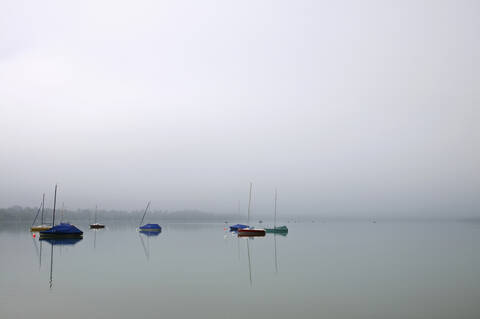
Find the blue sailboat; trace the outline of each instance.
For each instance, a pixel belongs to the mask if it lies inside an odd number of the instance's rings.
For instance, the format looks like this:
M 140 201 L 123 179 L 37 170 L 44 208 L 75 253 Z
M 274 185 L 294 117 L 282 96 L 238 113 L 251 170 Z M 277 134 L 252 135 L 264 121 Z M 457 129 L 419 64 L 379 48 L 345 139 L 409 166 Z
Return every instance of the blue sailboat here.
M 230 231 L 238 232 L 238 230 L 250 228 L 250 226 L 248 225 L 241 224 L 238 224 L 230 226 Z M 249 197 L 248 210 L 248 218 L 251 217 L 250 216 L 250 209 L 252 190 L 252 183 L 250 183 Z M 239 204 L 239 214 L 240 212 L 240 202 Z M 250 221 L 249 218 L 248 221 L 248 222 Z
M 238 224 L 230 226 L 230 231 L 239 231 L 237 230 L 247 228 L 250 226 L 241 224 Z
M 153 223 L 146 224 L 142 226 L 145 216 L 151 203 L 150 201 L 149 201 L 142 217 L 141 221 L 139 225 L 139 231 L 143 233 L 152 232 L 154 232 L 158 233 L 162 230 L 160 225 L 158 224 L 151 224 Z
M 59 225 L 55 225 L 55 211 L 56 205 L 57 185 L 55 185 L 55 189 L 54 202 L 52 222 L 53 227 L 47 230 L 40 231 L 40 238 L 81 238 L 83 235 L 83 231 L 72 225 L 68 223 L 60 223 Z
M 51 229 L 43 231 L 40 232 L 40 238 L 81 238 L 83 235 L 83 231 L 82 231 L 73 225 L 72 225 L 68 223 L 61 223 L 61 224 L 53 226 Z

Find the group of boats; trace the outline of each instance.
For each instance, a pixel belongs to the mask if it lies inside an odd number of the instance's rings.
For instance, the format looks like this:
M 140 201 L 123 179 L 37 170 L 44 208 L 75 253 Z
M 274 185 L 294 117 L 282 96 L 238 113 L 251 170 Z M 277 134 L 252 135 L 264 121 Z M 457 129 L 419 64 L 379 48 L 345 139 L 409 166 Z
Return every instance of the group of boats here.
M 57 192 L 57 184 L 55 186 L 52 220 L 52 225 L 47 225 L 44 221 L 45 199 L 45 194 L 43 194 L 42 201 L 31 227 L 31 232 L 39 232 L 40 239 L 58 239 L 79 238 L 83 238 L 83 231 L 71 224 L 62 221 L 56 225 L 55 223 L 55 219 Z M 277 191 L 275 188 L 274 207 L 274 222 L 273 227 L 262 228 L 241 224 L 237 224 L 229 226 L 230 231 L 235 232 L 241 237 L 249 237 L 264 236 L 268 233 L 274 233 L 286 235 L 288 233 L 288 229 L 286 225 L 276 226 L 277 212 Z M 153 223 L 143 224 L 146 215 L 150 206 L 151 202 L 148 202 L 137 230 L 143 233 L 148 234 L 159 234 L 162 230 L 161 225 Z M 253 184 L 250 183 L 249 197 L 247 219 L 248 224 L 250 224 L 252 189 Z M 105 228 L 105 225 L 97 222 L 97 206 L 95 212 L 95 218 L 94 223 L 90 224 L 90 229 L 100 229 Z M 41 217 L 39 225 L 35 225 L 39 214 Z
M 275 189 L 274 204 L 274 222 L 273 227 L 267 228 L 262 228 L 241 224 L 237 224 L 229 226 L 231 232 L 235 232 L 241 237 L 261 237 L 266 235 L 266 233 L 277 233 L 286 235 L 288 232 L 288 227 L 284 225 L 280 226 L 276 226 L 277 208 L 277 189 Z M 252 188 L 253 184 L 250 183 L 249 197 L 247 217 L 247 223 L 250 224 L 251 206 Z
M 45 194 L 43 194 L 42 201 L 31 227 L 31 232 L 39 232 L 40 239 L 57 239 L 61 240 L 66 239 L 78 239 L 83 237 L 83 231 L 71 224 L 62 221 L 56 225 L 55 222 L 57 191 L 58 186 L 55 184 L 54 199 L 52 218 L 52 225 L 47 225 L 44 221 L 45 199 Z M 161 233 L 161 226 L 157 224 L 147 224 L 142 226 L 146 214 L 150 205 L 150 201 L 148 204 L 143 215 L 138 229 L 141 232 L 152 233 Z M 94 223 L 90 224 L 90 229 L 101 229 L 105 228 L 105 225 L 97 222 L 97 206 L 95 212 L 95 218 Z M 41 220 L 39 225 L 35 225 L 39 214 L 41 214 Z

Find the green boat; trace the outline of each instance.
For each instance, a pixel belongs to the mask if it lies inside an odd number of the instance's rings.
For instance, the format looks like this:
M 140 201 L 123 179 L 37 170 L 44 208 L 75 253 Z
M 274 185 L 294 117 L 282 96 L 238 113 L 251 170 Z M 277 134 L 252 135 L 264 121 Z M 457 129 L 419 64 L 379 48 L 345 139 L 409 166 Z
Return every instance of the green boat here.
M 287 226 L 281 225 L 283 226 L 276 226 L 277 205 L 277 189 L 275 189 L 274 216 L 274 227 L 272 228 L 265 228 L 266 233 L 274 233 L 286 235 L 288 233 L 288 229 Z
M 285 226 L 277 226 L 279 227 L 267 228 L 264 230 L 268 233 L 282 233 L 280 234 L 288 233 L 288 228 Z

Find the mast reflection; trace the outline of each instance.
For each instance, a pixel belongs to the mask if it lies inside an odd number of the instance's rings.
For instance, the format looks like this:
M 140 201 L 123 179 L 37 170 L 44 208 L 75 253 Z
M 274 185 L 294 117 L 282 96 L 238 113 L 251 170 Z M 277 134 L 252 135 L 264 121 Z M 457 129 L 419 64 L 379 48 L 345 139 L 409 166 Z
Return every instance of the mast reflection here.
M 150 237 L 156 237 L 160 235 L 161 231 L 154 231 L 156 232 L 148 231 L 139 231 L 139 236 L 144 252 L 147 262 L 150 260 Z M 145 235 L 147 244 L 145 244 L 145 241 L 143 237 Z
M 51 255 L 50 262 L 50 268 L 49 287 L 51 291 L 53 287 L 53 272 L 54 250 L 54 246 L 72 246 L 76 244 L 84 238 L 62 238 L 64 239 L 56 238 L 58 239 L 50 238 L 40 238 L 40 243 L 45 242 L 49 243 L 51 245 L 51 249 L 50 254 Z

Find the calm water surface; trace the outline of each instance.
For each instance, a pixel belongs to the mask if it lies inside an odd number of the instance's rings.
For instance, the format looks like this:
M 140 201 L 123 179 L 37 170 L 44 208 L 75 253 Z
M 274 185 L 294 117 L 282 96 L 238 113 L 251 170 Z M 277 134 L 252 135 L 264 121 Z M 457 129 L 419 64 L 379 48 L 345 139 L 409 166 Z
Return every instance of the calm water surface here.
M 176 223 L 163 224 L 163 233 L 155 237 L 139 235 L 134 224 L 119 222 L 108 224 L 106 230 L 90 231 L 86 223 L 74 223 L 85 232 L 84 239 L 73 245 L 52 245 L 32 237 L 26 225 L 0 224 L 0 318 L 132 318 L 143 316 L 170 318 L 319 318 L 471 318 L 480 319 L 480 224 L 448 222 L 339 222 L 288 224 L 290 231 L 287 237 L 268 235 L 263 238 L 248 239 L 236 237 L 224 230 L 224 224 L 198 224 Z

